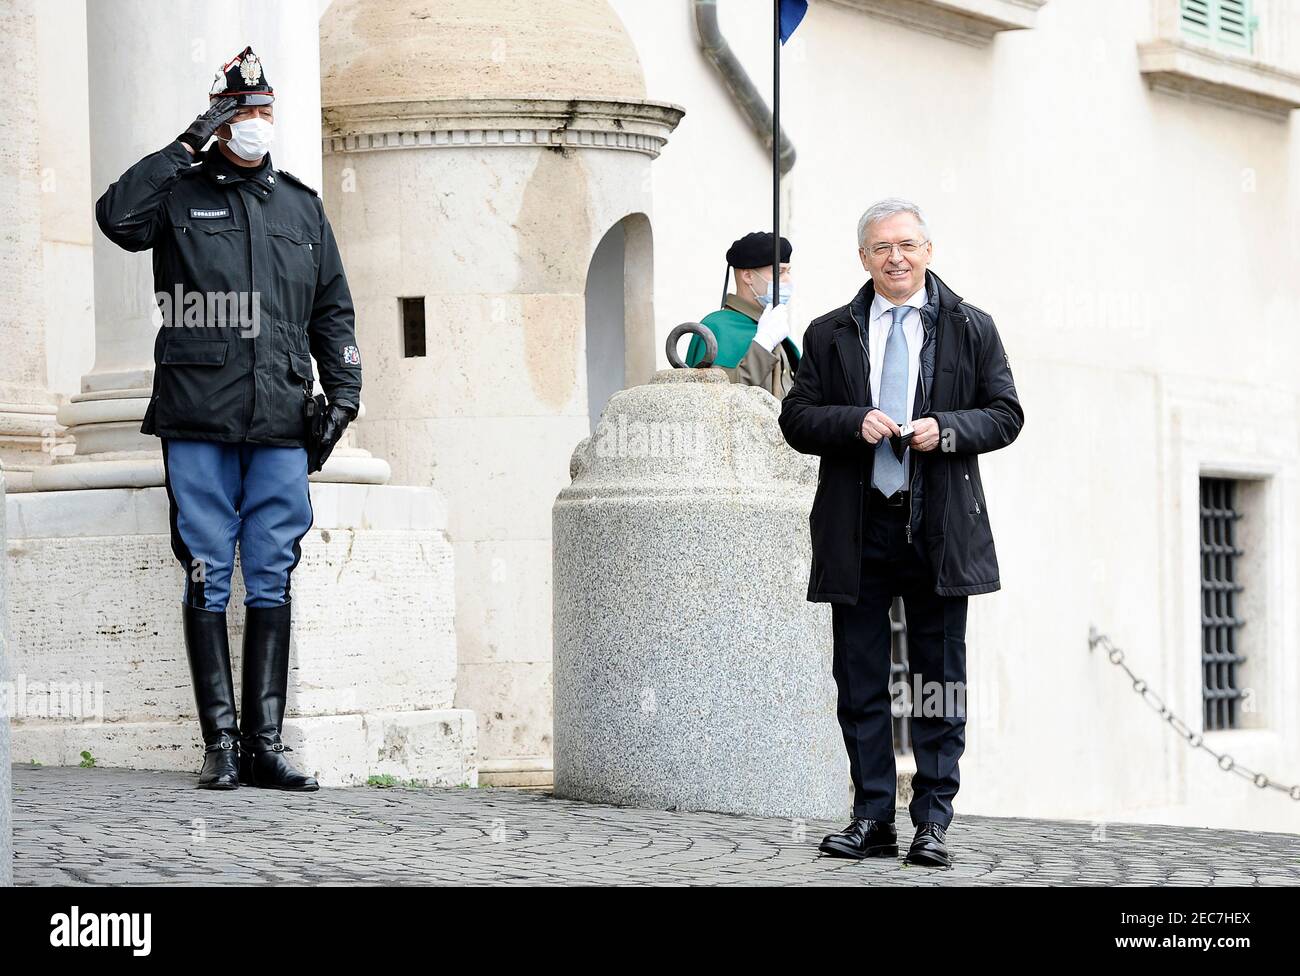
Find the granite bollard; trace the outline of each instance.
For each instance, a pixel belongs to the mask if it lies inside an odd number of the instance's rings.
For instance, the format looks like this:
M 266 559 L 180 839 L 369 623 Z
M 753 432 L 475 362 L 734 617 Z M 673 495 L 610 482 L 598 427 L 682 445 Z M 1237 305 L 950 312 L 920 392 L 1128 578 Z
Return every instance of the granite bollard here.
M 835 715 L 829 607 L 805 602 L 810 553 L 808 515 L 817 483 L 817 460 L 789 449 L 778 427 L 779 402 L 764 390 L 729 383 L 725 371 L 715 368 L 660 370 L 649 383 L 613 395 L 594 433 L 579 444 L 570 461 L 571 484 L 560 492 L 553 509 L 554 744 L 555 795 L 595 802 L 800 818 L 836 819 L 850 812 L 847 764 Z

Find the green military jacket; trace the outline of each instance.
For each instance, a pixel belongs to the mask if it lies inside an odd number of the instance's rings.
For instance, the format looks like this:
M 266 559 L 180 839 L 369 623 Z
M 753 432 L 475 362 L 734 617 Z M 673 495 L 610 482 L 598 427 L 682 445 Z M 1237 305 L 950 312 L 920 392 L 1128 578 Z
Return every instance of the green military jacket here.
M 753 341 L 757 330 L 757 320 L 762 313 L 761 307 L 734 294 L 728 294 L 724 307 L 705 316 L 701 321 L 716 336 L 718 352 L 714 365 L 726 370 L 732 382 L 764 388 L 778 399 L 782 399 L 791 386 L 800 355 L 799 349 L 792 339 L 786 338 L 771 352 Z M 693 336 L 685 360 L 687 366 L 694 366 L 704 357 L 705 345 L 700 336 Z

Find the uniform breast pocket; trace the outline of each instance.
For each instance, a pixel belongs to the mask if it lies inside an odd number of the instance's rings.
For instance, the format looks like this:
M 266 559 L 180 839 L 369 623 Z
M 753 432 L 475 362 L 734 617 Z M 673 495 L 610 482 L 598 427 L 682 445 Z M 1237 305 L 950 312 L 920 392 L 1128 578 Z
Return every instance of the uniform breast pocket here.
M 278 269 L 285 277 L 314 285 L 317 278 L 317 264 L 320 246 L 320 230 L 294 223 L 267 220 L 266 227 L 270 248 Z
M 195 214 L 215 214 L 219 216 L 199 216 L 174 220 L 172 224 L 173 250 L 181 283 L 187 291 L 218 294 L 239 293 L 247 288 L 247 239 L 245 231 L 226 208 L 203 209 L 191 208 Z

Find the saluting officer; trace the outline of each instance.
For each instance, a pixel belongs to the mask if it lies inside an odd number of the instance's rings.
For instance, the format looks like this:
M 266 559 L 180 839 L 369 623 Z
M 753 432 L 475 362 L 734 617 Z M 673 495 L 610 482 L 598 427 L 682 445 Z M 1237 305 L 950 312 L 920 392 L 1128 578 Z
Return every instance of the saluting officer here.
M 281 735 L 286 699 L 291 617 L 290 577 L 300 558 L 300 541 L 314 521 L 308 492 L 307 405 L 313 389 L 312 356 L 328 399 L 320 455 L 326 456 L 357 412 L 362 378 L 351 297 L 333 234 L 317 192 L 270 162 L 275 94 L 254 51 L 248 46 L 218 71 L 207 108 L 176 140 L 133 165 L 97 200 L 96 219 L 107 238 L 130 252 L 152 249 L 156 297 L 164 319 L 155 342 L 153 394 L 140 430 L 161 437 L 174 553 L 185 569 L 183 600 L 184 633 L 205 750 L 199 786 L 227 790 L 242 784 L 291 790 L 316 790 L 319 784 L 286 761 Z M 237 719 L 225 617 L 237 544 L 247 591 L 241 717 Z

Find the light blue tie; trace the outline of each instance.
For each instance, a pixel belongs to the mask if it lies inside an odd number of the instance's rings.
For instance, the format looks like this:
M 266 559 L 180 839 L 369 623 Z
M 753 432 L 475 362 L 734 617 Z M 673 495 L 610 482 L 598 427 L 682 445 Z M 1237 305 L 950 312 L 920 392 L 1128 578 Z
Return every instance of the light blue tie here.
M 901 427 L 911 418 L 906 402 L 909 374 L 909 348 L 903 325 L 904 318 L 910 310 L 911 306 L 899 306 L 892 309 L 893 321 L 885 345 L 877 408 L 890 417 Z M 877 444 L 871 483 L 883 494 L 890 497 L 904 486 L 903 464 L 894 454 L 889 438 L 885 437 Z

